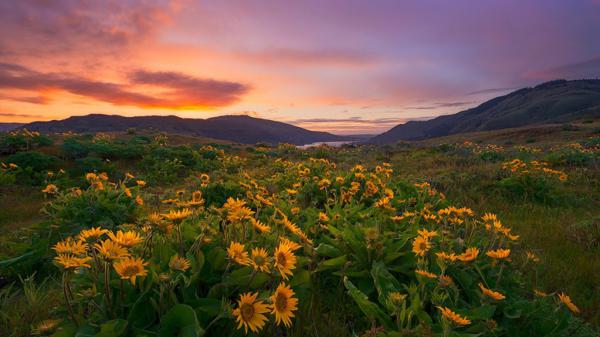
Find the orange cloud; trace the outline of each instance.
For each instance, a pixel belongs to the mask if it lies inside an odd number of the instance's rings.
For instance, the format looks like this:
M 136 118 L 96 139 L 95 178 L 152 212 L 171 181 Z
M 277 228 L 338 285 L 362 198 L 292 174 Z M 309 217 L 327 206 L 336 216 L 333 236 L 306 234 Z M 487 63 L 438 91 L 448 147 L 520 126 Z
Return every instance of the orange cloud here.
M 54 90 L 63 91 L 116 105 L 126 105 L 144 108 L 188 109 L 211 108 L 232 105 L 251 89 L 248 85 L 235 82 L 199 78 L 175 72 L 153 72 L 142 70 L 137 71 L 130 74 L 128 83 L 120 84 L 93 80 L 66 73 L 41 73 L 19 65 L 14 64 L 0 63 L 0 88 L 33 91 L 39 93 Z M 152 95 L 134 90 L 147 86 L 162 90 L 160 93 Z M 46 99 L 37 101 L 27 100 L 31 103 L 46 104 Z M 14 97 L 13 100 L 24 100 L 19 97 Z

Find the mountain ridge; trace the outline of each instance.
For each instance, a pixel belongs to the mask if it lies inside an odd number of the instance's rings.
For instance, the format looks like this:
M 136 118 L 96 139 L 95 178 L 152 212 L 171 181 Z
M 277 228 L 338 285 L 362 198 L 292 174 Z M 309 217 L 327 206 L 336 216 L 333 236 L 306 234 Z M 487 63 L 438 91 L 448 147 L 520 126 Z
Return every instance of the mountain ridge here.
M 72 116 L 65 119 L 40 122 L 34 122 L 21 126 L 30 130 L 50 133 L 54 133 L 71 131 L 79 133 L 110 132 L 124 132 L 131 128 L 139 130 L 150 130 L 175 134 L 199 136 L 248 144 L 253 144 L 258 142 L 279 143 L 290 143 L 300 145 L 317 142 L 338 141 L 351 139 L 351 137 L 340 136 L 325 132 L 312 131 L 289 124 L 266 119 L 257 118 L 244 115 L 225 115 L 204 119 L 184 118 L 172 115 L 166 116 L 142 116 L 128 117 L 117 115 L 95 114 L 90 114 L 82 116 Z
M 476 107 L 453 114 L 440 116 L 426 121 L 412 121 L 398 125 L 386 132 L 372 138 L 367 142 L 375 144 L 390 143 L 403 140 L 420 140 L 474 131 L 488 131 L 515 127 L 553 123 L 563 123 L 579 118 L 600 116 L 600 80 L 556 80 L 543 83 L 537 86 L 519 89 L 508 94 L 490 99 Z
M 7 132 L 18 128 L 26 124 L 27 123 L 16 123 L 0 122 L 0 132 Z

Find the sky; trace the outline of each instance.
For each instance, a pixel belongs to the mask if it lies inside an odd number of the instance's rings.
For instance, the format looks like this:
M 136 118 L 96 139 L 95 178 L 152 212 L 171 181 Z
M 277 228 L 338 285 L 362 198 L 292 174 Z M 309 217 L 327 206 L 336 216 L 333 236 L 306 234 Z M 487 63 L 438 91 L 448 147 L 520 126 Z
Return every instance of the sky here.
M 126 116 L 173 115 L 189 118 L 207 118 L 221 115 L 242 114 L 285 122 L 310 129 L 345 134 L 375 134 L 410 120 L 421 120 L 461 111 L 513 90 L 558 78 L 573 79 L 600 77 L 600 0 L 296 0 L 135 1 L 131 0 L 20 0 L 0 2 L 0 122 L 25 122 L 57 119 L 93 113 L 117 114 Z

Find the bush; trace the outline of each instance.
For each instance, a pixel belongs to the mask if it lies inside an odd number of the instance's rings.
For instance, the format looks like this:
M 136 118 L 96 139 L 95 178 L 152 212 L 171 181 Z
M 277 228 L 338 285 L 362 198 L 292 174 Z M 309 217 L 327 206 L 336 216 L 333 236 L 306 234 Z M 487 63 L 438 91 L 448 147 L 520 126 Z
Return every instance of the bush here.
M 99 172 L 97 173 L 105 172 L 111 176 L 115 174 L 115 165 L 108 161 L 98 157 L 89 156 L 84 158 L 78 159 L 75 162 L 75 167 L 69 170 L 70 175 L 73 177 L 83 177 L 86 173 L 91 172 Z
M 137 197 L 141 198 L 139 187 L 135 186 L 128 188 L 123 185 L 116 184 L 112 185 L 101 175 L 90 174 L 90 186 L 83 190 L 76 188 L 57 192 L 51 202 L 44 207 L 44 213 L 48 215 L 52 223 L 59 228 L 59 232 L 66 236 L 82 229 L 97 226 L 112 228 L 125 223 L 135 222 L 139 211 L 139 202 Z
M 549 204 L 554 204 L 562 202 L 563 198 L 557 186 L 568 179 L 568 175 L 562 171 L 550 169 L 547 162 L 531 161 L 529 162 L 518 159 L 513 160 L 502 164 L 503 175 L 497 185 L 504 191 L 506 196 L 514 200 L 535 202 Z
M 69 138 L 66 138 L 61 146 L 61 150 L 65 158 L 70 159 L 75 159 L 82 158 L 88 155 L 90 151 L 89 144 L 82 141 L 73 137 Z
M 20 169 L 17 173 L 16 178 L 18 183 L 29 185 L 39 185 L 43 183 L 47 177 L 47 173 L 49 170 L 58 169 L 61 162 L 57 157 L 34 151 L 27 152 L 20 152 L 7 157 L 6 162 L 16 164 Z
M 13 154 L 22 151 L 28 151 L 40 147 L 52 145 L 52 139 L 37 132 L 31 132 L 25 129 L 5 133 L 0 133 L 0 154 Z

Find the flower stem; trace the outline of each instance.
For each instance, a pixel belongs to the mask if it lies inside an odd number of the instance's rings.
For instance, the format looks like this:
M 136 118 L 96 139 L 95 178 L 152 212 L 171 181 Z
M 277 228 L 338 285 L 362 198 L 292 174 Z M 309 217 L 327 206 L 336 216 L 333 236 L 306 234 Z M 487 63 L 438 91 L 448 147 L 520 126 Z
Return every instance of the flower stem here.
M 63 292 L 67 307 L 69 314 L 71 317 L 76 326 L 79 326 L 78 322 L 74 314 L 74 313 L 70 300 L 69 295 L 70 291 L 67 277 L 66 276 L 67 272 L 63 272 L 62 277 L 63 288 Z
M 106 302 L 107 314 L 112 317 L 112 306 L 110 292 L 110 285 L 109 287 L 110 275 L 109 273 L 110 271 L 108 262 L 105 262 L 104 268 L 104 272 L 105 280 L 104 278 L 105 292 L 105 298 Z

